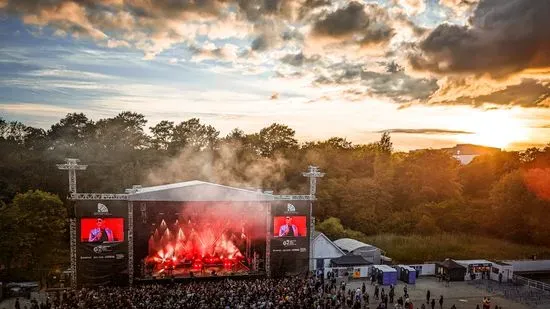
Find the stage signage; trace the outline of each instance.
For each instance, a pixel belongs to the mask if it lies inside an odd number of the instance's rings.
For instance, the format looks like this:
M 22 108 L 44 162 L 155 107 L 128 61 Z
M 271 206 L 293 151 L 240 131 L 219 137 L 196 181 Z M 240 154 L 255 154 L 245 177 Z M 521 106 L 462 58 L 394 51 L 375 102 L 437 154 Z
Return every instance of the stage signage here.
M 120 283 L 127 282 L 128 274 L 128 238 L 127 231 L 128 201 L 94 200 L 96 201 L 78 201 L 75 206 L 75 212 L 77 219 L 77 278 L 78 285 L 89 286 Z

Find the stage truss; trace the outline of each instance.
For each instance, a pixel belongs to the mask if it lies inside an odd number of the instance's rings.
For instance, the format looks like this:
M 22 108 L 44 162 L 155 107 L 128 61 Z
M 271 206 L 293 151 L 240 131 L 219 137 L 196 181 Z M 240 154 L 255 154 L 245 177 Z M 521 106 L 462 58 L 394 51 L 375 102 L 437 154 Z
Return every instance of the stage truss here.
M 80 165 L 78 159 L 66 159 L 66 164 L 57 164 L 58 169 L 69 171 L 69 199 L 74 201 L 83 200 L 128 200 L 132 193 L 137 193 L 141 189 L 141 185 L 135 185 L 130 189 L 126 189 L 127 194 L 103 193 L 77 193 L 76 178 L 76 170 L 86 170 L 87 165 Z M 318 168 L 314 166 L 309 166 L 307 171 L 301 174 L 310 179 L 310 195 L 274 195 L 269 193 L 265 193 L 265 201 L 290 200 L 315 201 L 316 185 L 317 178 L 323 177 L 325 174 L 320 172 Z M 134 259 L 133 232 L 134 226 L 133 205 L 133 201 L 128 201 L 128 264 L 129 284 L 132 285 L 134 280 Z M 71 279 L 71 286 L 74 290 L 77 286 L 77 256 L 76 251 L 77 241 L 76 218 L 70 218 L 70 247 Z M 270 228 L 271 212 L 271 207 L 267 206 L 267 223 L 266 244 L 265 269 L 268 276 L 271 274 L 270 263 L 270 240 L 272 236 L 272 232 Z M 310 205 L 311 230 L 310 235 L 310 263 L 313 254 L 312 243 L 315 219 L 312 215 L 312 202 Z M 140 205 L 141 212 L 145 211 L 145 205 Z

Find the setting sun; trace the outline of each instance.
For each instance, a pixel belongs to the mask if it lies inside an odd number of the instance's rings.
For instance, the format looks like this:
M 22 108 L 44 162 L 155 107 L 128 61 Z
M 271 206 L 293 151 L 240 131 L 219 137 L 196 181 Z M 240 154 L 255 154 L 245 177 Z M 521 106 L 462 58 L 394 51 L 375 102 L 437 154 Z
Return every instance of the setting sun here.
M 470 119 L 469 128 L 472 134 L 464 135 L 463 142 L 488 146 L 501 148 L 505 148 L 509 146 L 513 143 L 522 142 L 528 140 L 530 134 L 527 126 L 519 119 L 514 117 L 512 111 L 498 110 L 475 115 Z

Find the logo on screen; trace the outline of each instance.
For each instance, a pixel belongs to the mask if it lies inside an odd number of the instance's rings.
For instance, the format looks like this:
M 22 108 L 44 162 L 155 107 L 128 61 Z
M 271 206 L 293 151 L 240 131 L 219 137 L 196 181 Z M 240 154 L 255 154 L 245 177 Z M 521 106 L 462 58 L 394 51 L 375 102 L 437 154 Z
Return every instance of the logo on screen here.
M 283 246 L 287 247 L 288 246 L 296 246 L 296 240 L 286 240 L 282 242 Z
M 296 212 L 296 210 L 295 206 L 289 203 L 287 205 L 287 212 Z
M 98 203 L 97 206 L 97 212 L 93 213 L 95 214 L 93 215 L 100 216 L 110 215 L 109 210 L 107 206 L 101 203 Z
M 107 246 L 99 245 L 100 246 L 95 246 L 93 249 L 94 252 L 100 254 L 105 252 L 109 252 L 110 250 L 111 249 Z
M 106 205 L 102 204 L 103 203 L 98 203 L 97 208 L 97 212 L 100 213 L 108 213 L 109 211 L 109 210 Z

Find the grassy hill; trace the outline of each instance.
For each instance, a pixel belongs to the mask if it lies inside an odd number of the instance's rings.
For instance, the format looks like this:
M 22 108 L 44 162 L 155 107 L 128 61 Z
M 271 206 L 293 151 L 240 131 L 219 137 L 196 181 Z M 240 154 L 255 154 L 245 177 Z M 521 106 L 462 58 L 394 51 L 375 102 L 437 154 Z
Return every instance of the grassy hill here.
M 529 259 L 533 254 L 537 255 L 537 259 L 550 258 L 550 248 L 518 244 L 498 239 L 486 237 L 466 235 L 440 234 L 431 236 L 411 235 L 406 236 L 386 234 L 371 236 L 362 236 L 360 240 L 366 243 L 374 245 L 385 251 L 387 256 L 393 258 L 395 262 L 406 263 L 418 263 L 426 261 L 440 261 L 446 258 L 461 259 L 483 259 L 494 260 L 517 259 Z

